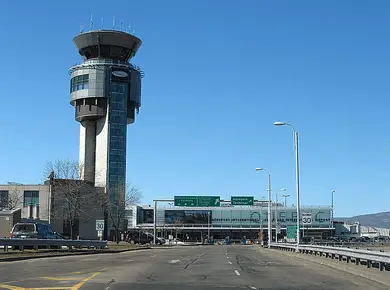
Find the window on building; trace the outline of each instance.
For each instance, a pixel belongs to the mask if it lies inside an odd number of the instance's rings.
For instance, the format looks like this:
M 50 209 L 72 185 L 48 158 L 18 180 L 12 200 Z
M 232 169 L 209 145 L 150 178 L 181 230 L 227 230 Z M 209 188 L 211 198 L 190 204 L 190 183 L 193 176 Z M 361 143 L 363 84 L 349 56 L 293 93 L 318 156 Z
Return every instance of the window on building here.
M 24 191 L 24 207 L 26 207 L 30 205 L 37 206 L 35 205 L 39 205 L 39 191 L 35 191 L 29 190 L 31 191 Z
M 89 75 L 87 74 L 83 74 L 85 75 L 81 75 L 73 77 L 71 80 L 70 92 L 72 93 L 72 92 L 84 89 L 88 89 Z
M 9 207 L 8 206 L 9 191 L 7 190 L 0 190 L 0 209 L 3 208 Z

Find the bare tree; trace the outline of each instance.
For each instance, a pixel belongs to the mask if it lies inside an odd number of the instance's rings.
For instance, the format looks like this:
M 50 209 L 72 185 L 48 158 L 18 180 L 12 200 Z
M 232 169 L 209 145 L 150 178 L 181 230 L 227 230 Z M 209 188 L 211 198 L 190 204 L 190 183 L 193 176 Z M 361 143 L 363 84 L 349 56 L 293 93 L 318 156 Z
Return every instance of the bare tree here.
M 175 234 L 176 240 L 178 235 L 178 234 L 182 229 L 184 222 L 182 220 L 176 219 L 174 221 Z
M 121 225 L 124 225 L 126 210 L 129 206 L 134 205 L 140 202 L 142 195 L 139 189 L 129 184 L 117 184 L 119 185 L 110 188 L 107 193 L 103 193 L 103 202 L 108 218 L 112 221 L 112 226 L 115 231 L 115 238 L 118 244 L 121 238 L 119 237 Z
M 70 230 L 71 239 L 74 239 L 77 233 L 78 223 L 82 218 L 93 218 L 93 211 L 98 210 L 102 211 L 101 203 L 99 204 L 96 198 L 97 192 L 93 184 L 87 181 L 81 179 L 83 167 L 77 161 L 67 160 L 57 160 L 54 162 L 48 162 L 45 167 L 46 176 L 49 176 L 50 182 L 52 186 L 52 195 L 51 202 L 52 204 L 50 212 L 51 216 L 51 220 L 57 220 L 61 222 L 65 221 Z
M 8 201 L 7 208 L 10 210 L 12 210 L 23 206 L 23 196 L 22 192 L 17 185 L 8 193 Z

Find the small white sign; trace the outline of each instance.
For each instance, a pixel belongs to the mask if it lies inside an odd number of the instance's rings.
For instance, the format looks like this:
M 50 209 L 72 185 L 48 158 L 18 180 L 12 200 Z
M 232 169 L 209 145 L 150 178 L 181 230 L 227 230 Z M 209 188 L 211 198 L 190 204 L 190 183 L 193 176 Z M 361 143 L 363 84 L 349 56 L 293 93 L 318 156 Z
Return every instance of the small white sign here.
M 302 213 L 302 224 L 305 225 L 311 225 L 312 223 L 312 213 Z
M 103 231 L 104 229 L 104 220 L 96 220 L 96 231 Z
M 128 73 L 124 71 L 113 71 L 112 74 L 113 75 L 117 77 L 123 78 L 128 77 Z

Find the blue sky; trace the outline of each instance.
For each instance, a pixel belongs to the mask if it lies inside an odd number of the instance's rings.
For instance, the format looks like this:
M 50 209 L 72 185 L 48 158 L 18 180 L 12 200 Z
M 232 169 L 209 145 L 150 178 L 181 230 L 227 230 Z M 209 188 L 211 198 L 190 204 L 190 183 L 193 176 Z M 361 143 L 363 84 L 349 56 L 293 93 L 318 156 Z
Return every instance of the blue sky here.
M 68 158 L 78 160 L 79 125 L 74 119 L 74 110 L 69 103 L 69 67 L 80 60 L 72 41 L 82 25 L 88 28 L 91 12 L 95 21 L 95 28 L 100 28 L 103 17 L 106 28 L 112 28 L 112 16 L 116 17 L 117 29 L 130 23 L 143 44 L 133 62 L 145 70 L 142 93 L 142 107 L 136 123 L 128 127 L 127 179 L 142 189 L 145 204 L 155 198 L 169 198 L 175 195 L 220 195 L 223 199 L 235 195 L 254 195 L 257 199 L 266 195 L 267 177 L 265 173 L 253 171 L 255 167 L 265 167 L 272 173 L 273 189 L 286 188 L 291 195 L 288 202 L 295 203 L 294 162 L 291 129 L 273 126 L 274 121 L 289 121 L 300 133 L 301 184 L 302 204 L 330 205 L 332 189 L 336 189 L 335 202 L 335 216 L 345 216 L 390 210 L 389 192 L 390 136 L 389 131 L 390 85 L 390 34 L 389 1 L 261 1 L 257 0 L 235 1 L 218 0 L 176 1 L 111 1 L 55 2 L 51 1 L 5 1 L 0 11 L 0 24 L 2 67 L 0 71 L 0 89 L 2 102 L 0 156 L 0 183 L 11 181 L 26 183 L 41 183 L 44 165 L 49 160 Z

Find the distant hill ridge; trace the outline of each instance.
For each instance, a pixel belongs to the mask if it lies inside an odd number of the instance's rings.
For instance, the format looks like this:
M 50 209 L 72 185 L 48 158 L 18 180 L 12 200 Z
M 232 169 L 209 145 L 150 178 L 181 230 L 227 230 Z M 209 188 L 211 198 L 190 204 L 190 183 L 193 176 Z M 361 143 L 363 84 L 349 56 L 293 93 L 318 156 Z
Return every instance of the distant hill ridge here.
M 352 217 L 346 218 L 335 218 L 335 220 L 340 221 L 359 222 L 361 225 L 374 227 L 385 228 L 390 228 L 390 211 L 386 211 L 388 212 L 383 212 L 371 214 L 360 215 Z

